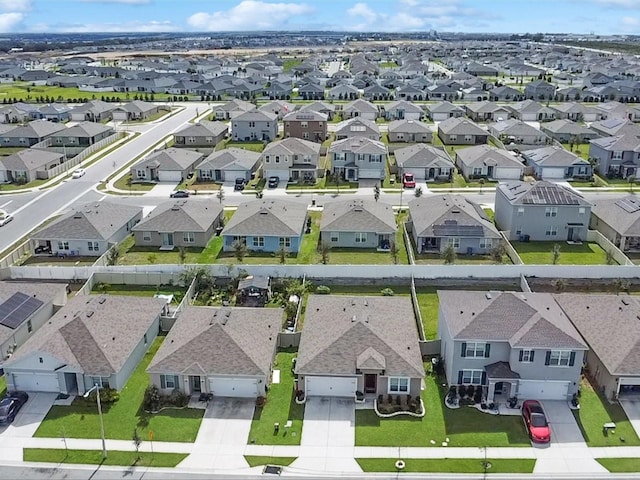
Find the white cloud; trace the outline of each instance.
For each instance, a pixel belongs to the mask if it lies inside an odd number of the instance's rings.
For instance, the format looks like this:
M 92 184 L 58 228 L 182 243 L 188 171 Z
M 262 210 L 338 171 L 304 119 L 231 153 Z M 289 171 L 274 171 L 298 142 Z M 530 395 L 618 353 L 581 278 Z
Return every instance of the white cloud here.
M 628 8 L 640 8 L 640 0 L 593 0 L 598 4 L 609 6 Z
M 110 3 L 127 4 L 136 5 L 149 4 L 153 1 L 151 0 L 80 0 L 81 2 L 88 3 Z
M 624 31 L 629 33 L 636 32 L 640 29 L 640 18 L 634 17 L 626 16 L 621 19 L 621 27 Z
M 31 0 L 0 0 L 0 11 L 11 12 L 21 12 L 30 10 L 31 6 Z
M 0 14 L 0 32 L 11 32 L 23 20 L 24 16 L 22 13 L 15 12 L 11 13 L 6 13 Z
M 181 31 L 183 29 L 169 21 L 152 21 L 144 22 L 130 21 L 132 22 L 114 23 L 71 24 L 54 24 L 52 25 L 40 24 L 32 26 L 31 31 L 62 32 L 80 33 L 97 32 L 117 33 L 136 32 L 148 33 Z
M 292 3 L 269 3 L 257 0 L 244 0 L 234 7 L 225 11 L 217 11 L 212 13 L 200 12 L 192 15 L 187 19 L 188 25 L 197 30 L 210 31 L 267 30 L 286 30 L 290 19 L 297 16 L 311 14 L 315 11 L 313 7 L 304 4 Z
M 362 17 L 363 20 L 368 23 L 374 23 L 378 18 L 378 14 L 370 8 L 367 4 L 363 3 L 357 3 L 351 8 L 346 11 L 351 16 L 358 17 Z

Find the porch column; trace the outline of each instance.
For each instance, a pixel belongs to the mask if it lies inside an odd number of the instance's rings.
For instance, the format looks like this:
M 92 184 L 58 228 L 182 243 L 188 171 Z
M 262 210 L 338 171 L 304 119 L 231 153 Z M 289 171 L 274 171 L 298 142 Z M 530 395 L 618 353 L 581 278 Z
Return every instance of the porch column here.
M 184 392 L 186 395 L 190 395 L 190 377 L 187 375 L 186 374 L 183 378 L 184 388 Z
M 488 385 L 487 399 L 487 403 L 491 403 L 494 401 L 495 387 L 496 383 L 495 380 L 490 379 Z
M 619 249 L 624 252 L 625 247 L 627 239 L 627 237 L 625 236 L 621 236 Z

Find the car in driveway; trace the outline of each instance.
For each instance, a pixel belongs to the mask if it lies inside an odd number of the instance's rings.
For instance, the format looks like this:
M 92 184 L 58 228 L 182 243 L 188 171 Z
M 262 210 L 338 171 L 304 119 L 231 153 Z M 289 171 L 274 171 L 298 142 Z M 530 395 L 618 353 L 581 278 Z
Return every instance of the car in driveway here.
M 402 179 L 404 188 L 415 188 L 416 186 L 416 182 L 413 173 L 404 173 Z
M 234 190 L 236 191 L 240 191 L 244 190 L 246 183 L 246 182 L 245 178 L 239 177 L 235 179 Z
M 540 403 L 536 400 L 525 400 L 522 405 L 522 417 L 530 439 L 535 443 L 546 444 L 550 442 L 551 436 L 551 430 L 545 413 Z
M 1 214 L 0 215 L 0 227 L 5 225 L 12 221 L 13 220 L 13 216 L 11 214 L 7 213 L 3 213 Z
M 275 176 L 271 176 L 268 180 L 268 188 L 277 188 L 279 184 L 279 177 Z
M 72 178 L 75 179 L 79 178 L 85 175 L 86 171 L 84 169 L 80 168 L 81 169 L 76 169 L 72 174 Z
M 184 190 L 178 190 L 170 194 L 170 198 L 186 198 L 190 195 L 188 191 Z
M 29 397 L 26 392 L 16 391 L 15 392 L 7 393 L 4 398 L 0 402 L 0 425 L 6 425 L 11 424 L 22 407 L 27 402 Z

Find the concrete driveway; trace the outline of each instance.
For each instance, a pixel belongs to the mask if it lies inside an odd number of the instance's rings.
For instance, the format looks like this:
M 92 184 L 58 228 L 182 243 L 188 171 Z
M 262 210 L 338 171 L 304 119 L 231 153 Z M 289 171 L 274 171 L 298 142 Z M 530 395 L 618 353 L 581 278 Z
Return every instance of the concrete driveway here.
M 158 182 L 149 192 L 144 195 L 150 196 L 170 198 L 170 194 L 175 190 L 177 186 L 177 182 Z
M 219 397 L 210 402 L 203 419 L 192 452 L 184 461 L 180 463 L 180 467 L 199 469 L 213 469 L 220 470 L 249 468 L 243 456 L 247 443 L 255 406 L 255 399 L 223 398 Z
M 566 401 L 548 401 L 541 401 L 551 427 L 551 439 L 552 444 L 575 444 L 584 445 L 584 439 L 575 419 Z
M 640 396 L 636 395 L 635 396 L 623 397 L 619 399 L 619 402 L 625 412 L 638 436 L 640 436 Z

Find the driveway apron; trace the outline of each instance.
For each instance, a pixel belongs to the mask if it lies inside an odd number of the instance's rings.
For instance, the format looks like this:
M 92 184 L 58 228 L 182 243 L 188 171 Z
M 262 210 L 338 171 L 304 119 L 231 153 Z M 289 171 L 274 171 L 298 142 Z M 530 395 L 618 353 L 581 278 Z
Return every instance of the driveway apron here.
M 161 197 L 165 197 L 169 199 L 171 193 L 175 190 L 177 186 L 177 182 L 158 182 L 152 189 L 145 194 L 148 196 Z
M 637 435 L 640 437 L 640 396 L 634 395 L 627 398 L 620 398 L 619 402 L 625 412 L 631 423 Z

